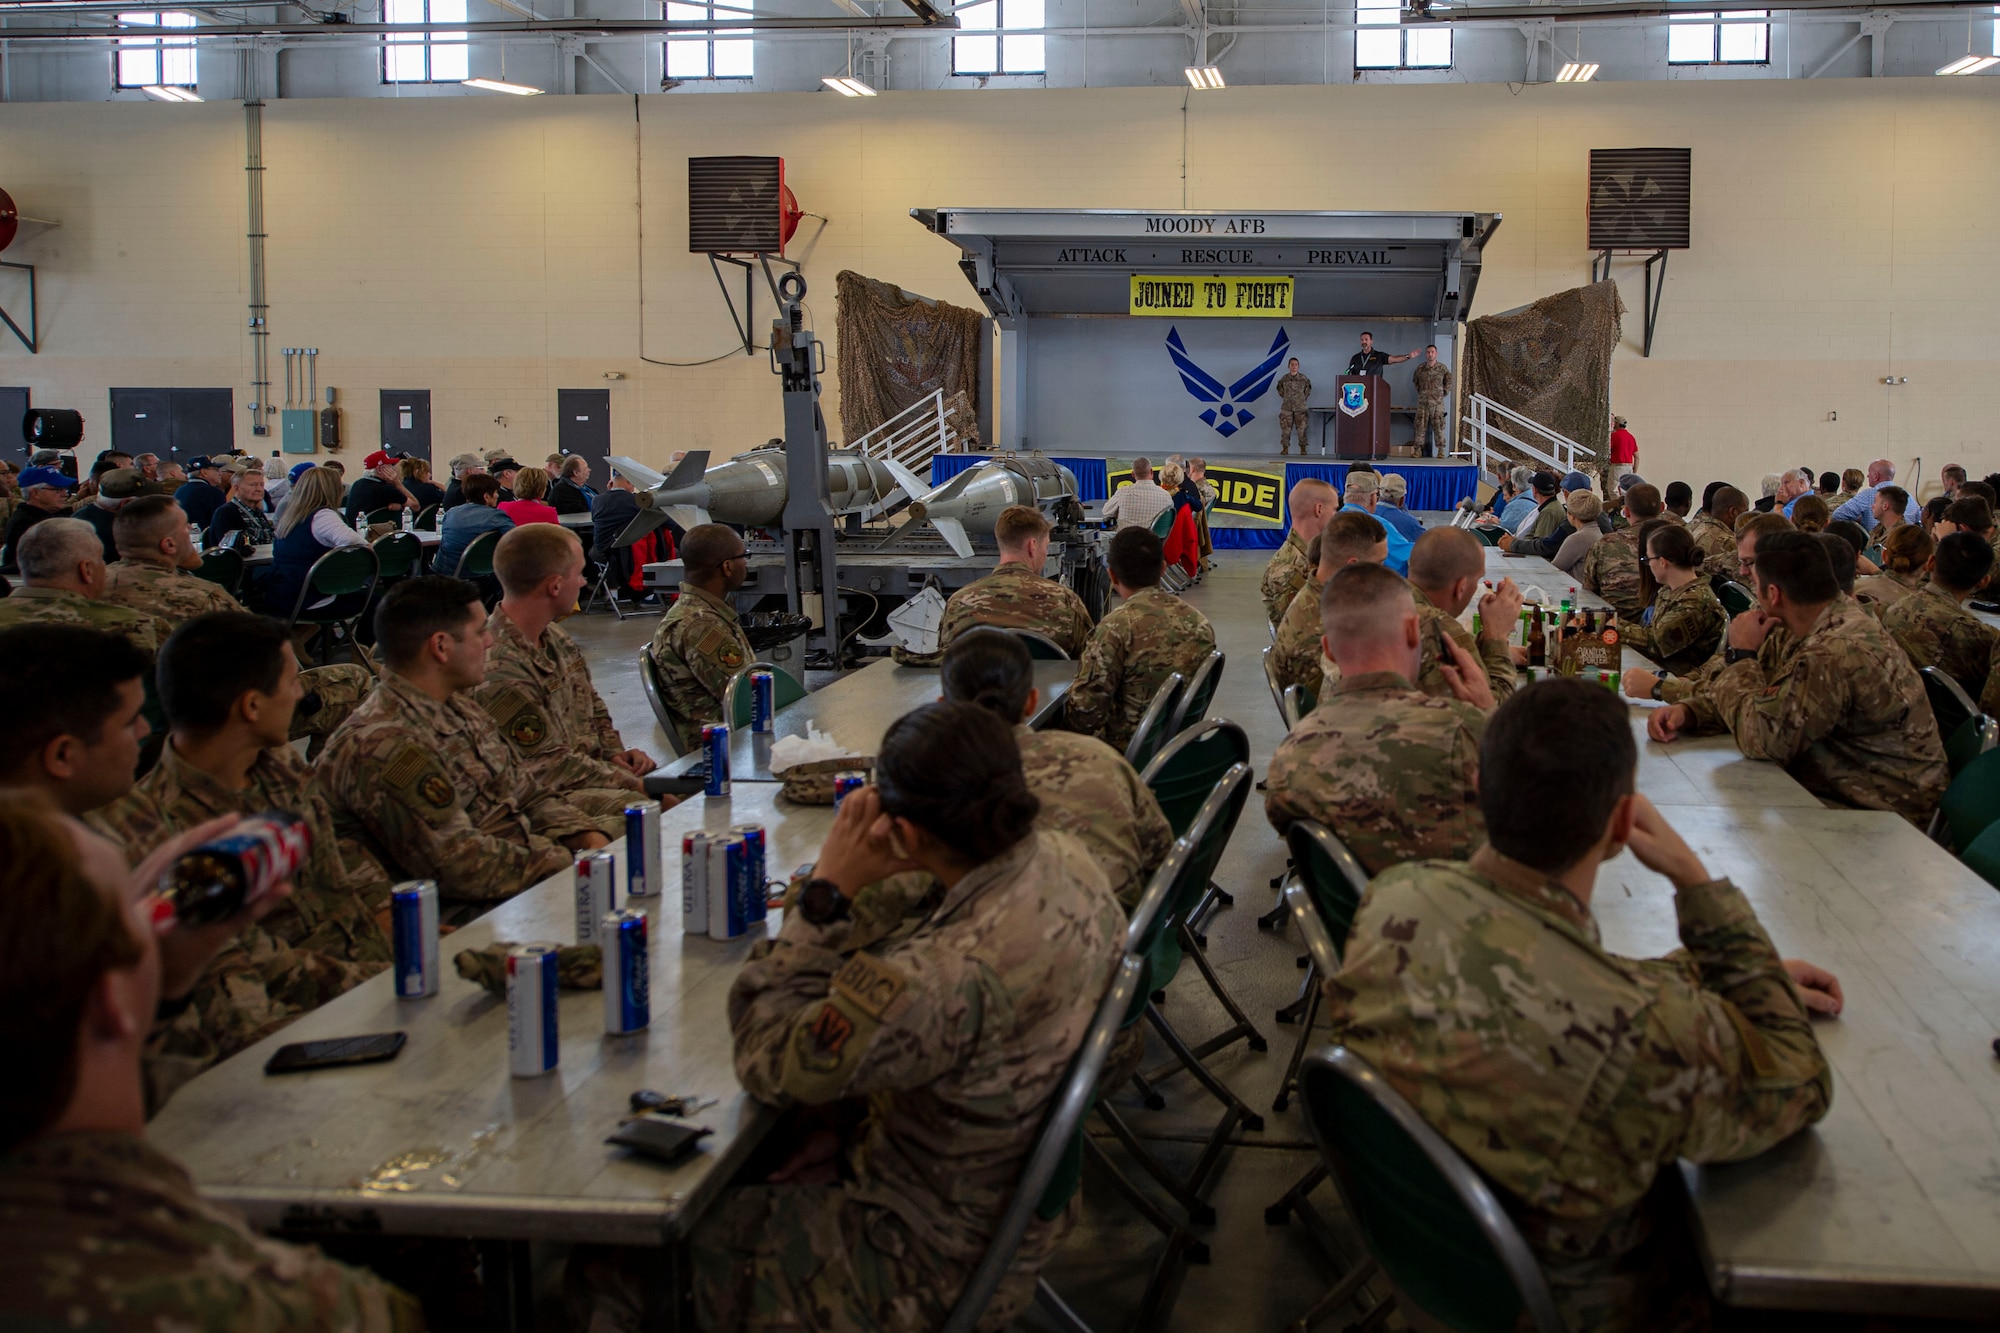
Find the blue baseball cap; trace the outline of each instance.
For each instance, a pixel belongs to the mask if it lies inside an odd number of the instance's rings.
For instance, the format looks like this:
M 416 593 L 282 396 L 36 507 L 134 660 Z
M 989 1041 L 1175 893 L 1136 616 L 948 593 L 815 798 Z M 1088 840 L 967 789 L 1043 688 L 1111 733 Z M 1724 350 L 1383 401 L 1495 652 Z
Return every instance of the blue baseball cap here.
M 312 462 L 306 461 L 295 464 L 289 471 L 287 475 L 289 481 L 295 482 L 307 471 L 316 465 Z
M 1593 483 L 1590 478 L 1580 471 L 1571 471 L 1563 479 L 1559 487 L 1565 493 L 1581 489 L 1590 489 Z
M 56 467 L 41 466 L 27 468 L 18 475 L 18 484 L 24 491 L 36 487 L 49 487 L 67 491 L 75 488 L 79 484 Z

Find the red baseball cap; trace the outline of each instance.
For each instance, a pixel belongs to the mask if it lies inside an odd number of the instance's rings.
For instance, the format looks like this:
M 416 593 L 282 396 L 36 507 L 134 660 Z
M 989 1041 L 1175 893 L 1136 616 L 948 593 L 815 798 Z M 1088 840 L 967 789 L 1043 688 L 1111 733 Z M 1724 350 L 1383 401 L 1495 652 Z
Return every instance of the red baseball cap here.
M 368 469 L 372 469 L 396 462 L 404 455 L 386 450 L 377 450 L 366 457 L 363 461 L 363 466 Z

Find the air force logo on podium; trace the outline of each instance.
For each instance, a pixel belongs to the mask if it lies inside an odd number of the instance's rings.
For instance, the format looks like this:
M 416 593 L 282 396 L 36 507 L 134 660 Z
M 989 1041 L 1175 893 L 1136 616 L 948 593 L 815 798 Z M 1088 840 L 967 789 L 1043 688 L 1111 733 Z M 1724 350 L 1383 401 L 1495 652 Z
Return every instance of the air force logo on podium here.
M 1246 406 L 1262 397 L 1270 388 L 1288 355 L 1290 339 L 1284 329 L 1280 328 L 1264 360 L 1242 377 L 1227 385 L 1195 364 L 1189 355 L 1175 327 L 1171 327 L 1165 344 L 1186 389 L 1200 403 L 1217 404 L 1198 413 L 1199 417 L 1225 439 L 1257 418 Z
M 1351 417 L 1358 416 L 1367 410 L 1366 385 L 1359 383 L 1349 383 L 1340 386 L 1341 390 L 1339 409 L 1345 414 Z

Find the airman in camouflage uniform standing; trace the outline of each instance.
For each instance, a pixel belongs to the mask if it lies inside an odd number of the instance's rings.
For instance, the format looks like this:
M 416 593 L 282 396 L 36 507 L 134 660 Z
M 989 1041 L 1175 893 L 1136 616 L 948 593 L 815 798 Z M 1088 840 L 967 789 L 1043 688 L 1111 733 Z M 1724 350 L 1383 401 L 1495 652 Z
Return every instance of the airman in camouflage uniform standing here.
M 1949 781 L 1942 745 L 1921 681 L 1906 655 L 1857 601 L 1840 595 L 1822 550 L 1812 541 L 1813 567 L 1790 544 L 1812 540 L 1809 534 L 1778 533 L 1759 539 L 1756 549 L 1759 595 L 1769 603 L 1777 577 L 1766 567 L 1782 560 L 1799 565 L 1803 572 L 1791 577 L 1802 595 L 1777 604 L 1810 623 L 1776 671 L 1767 670 L 1761 656 L 1728 664 L 1685 702 L 1654 712 L 1648 730 L 1655 740 L 1670 741 L 1683 729 L 1732 732 L 1744 757 L 1776 761 L 1814 794 L 1844 806 L 1894 811 L 1922 828 Z M 1778 616 L 1740 615 L 1732 622 L 1728 644 L 1738 654 L 1762 647 L 1760 632 Z
M 685 571 L 679 596 L 657 627 L 651 649 L 659 672 L 662 697 L 675 720 L 677 749 L 684 754 L 698 749 L 703 724 L 723 721 L 723 698 L 729 679 L 754 658 L 729 595 L 747 579 L 747 552 L 739 535 L 723 525 L 707 524 L 688 530 L 680 546 Z
M 1880 612 L 1880 624 L 1917 668 L 1935 667 L 1958 683 L 1989 714 L 2000 703 L 2000 674 L 1991 670 L 2000 657 L 2000 633 L 1977 618 L 1963 606 L 1986 577 L 1994 562 L 1990 547 L 1974 533 L 1953 533 L 1944 538 L 1933 557 L 1931 581 Z
M 1128 746 L 1156 692 L 1171 673 L 1178 672 L 1186 686 L 1216 646 L 1213 628 L 1201 612 L 1157 585 L 1165 570 L 1161 540 L 1145 529 L 1127 527 L 1114 537 L 1109 554 L 1112 583 L 1124 602 L 1106 616 L 1088 642 L 1072 687 L 1064 699 L 1068 729 L 1097 737 L 1120 753 Z
M 960 633 L 977 626 L 1032 630 L 1056 642 L 1072 659 L 1081 657 L 1094 629 L 1089 612 L 1079 597 L 1060 582 L 1044 577 L 1051 527 L 1039 511 L 1022 506 L 1008 506 L 995 523 L 1002 559 L 993 572 L 950 595 L 939 627 L 937 651 L 930 653 L 911 653 L 897 645 L 891 657 L 903 666 L 940 666 L 944 651 Z
M 1593 804 L 1641 860 L 1673 881 L 1684 955 L 1655 961 L 1606 953 L 1588 899 L 1555 877 L 1581 864 L 1539 870 L 1497 849 L 1549 847 L 1545 821 L 1524 828 L 1495 824 L 1495 802 L 1485 801 L 1491 844 L 1464 860 L 1425 860 L 1397 866 L 1373 879 L 1349 932 L 1342 969 L 1325 986 L 1334 1039 L 1379 1069 L 1399 1094 L 1495 1185 L 1547 1275 L 1566 1328 L 1604 1330 L 1706 1327 L 1706 1294 L 1678 1206 L 1678 1193 L 1654 1189 L 1678 1157 L 1701 1163 L 1747 1159 L 1824 1116 L 1833 1085 L 1807 1016 L 1807 1003 L 1739 890 L 1709 874 L 1643 797 L 1628 797 L 1637 760 L 1623 706 L 1584 682 L 1553 681 L 1531 686 L 1504 704 L 1486 733 L 1486 763 L 1514 773 L 1524 733 L 1555 731 L 1613 759 L 1567 781 L 1558 769 L 1520 780 L 1557 809 Z M 1837 1008 L 1837 983 L 1820 973 L 1819 1005 Z M 1570 836 L 1588 848 L 1603 836 L 1595 829 Z
M 851 948 L 852 920 L 813 921 L 810 898 L 786 916 L 777 939 L 755 945 L 729 996 L 738 1077 L 752 1097 L 813 1107 L 866 1098 L 870 1113 L 843 1154 L 852 1179 L 826 1184 L 756 1185 L 729 1189 L 692 1235 L 695 1303 L 702 1327 L 732 1329 L 784 1323 L 825 1333 L 940 1327 L 1011 1197 L 1048 1105 L 1088 1027 L 1122 943 L 1124 917 L 1090 853 L 1067 833 L 1034 832 L 972 869 L 950 888 L 933 883 L 933 908 L 914 931 L 864 950 Z M 1074 1200 L 1063 1218 L 1032 1221 L 981 1327 L 1002 1328 L 1029 1300 L 1036 1277 L 1077 1215 Z M 874 821 L 893 788 L 867 787 L 846 799 L 841 816 Z M 838 825 L 818 863 L 832 867 Z M 969 705 L 936 705 L 969 714 Z
M 554 623 L 544 628 L 540 647 L 530 645 L 503 603 L 494 608 L 489 622 L 495 641 L 488 655 L 486 681 L 472 693 L 544 789 L 558 793 L 578 808 L 598 816 L 619 815 L 628 804 L 645 798 L 642 777 L 614 761 L 627 751 L 591 678 L 588 665 L 572 637 Z
M 1279 423 L 1281 442 L 1281 454 L 1289 454 L 1291 440 L 1296 435 L 1302 457 L 1306 453 L 1307 432 L 1310 419 L 1308 405 L 1313 386 L 1309 378 L 1300 373 L 1300 361 L 1293 357 L 1288 364 L 1287 373 L 1275 383 L 1280 402 Z
M 1339 508 L 1340 497 L 1331 485 L 1317 478 L 1305 478 L 1294 485 L 1288 496 L 1288 509 L 1291 525 L 1288 535 L 1268 563 L 1260 584 L 1260 590 L 1269 623 L 1275 628 L 1281 621 L 1297 590 L 1305 581 L 1318 561 L 1310 551 L 1310 544 L 1321 532 L 1326 522 Z
M 1451 374 L 1450 369 L 1438 360 L 1436 344 L 1426 346 L 1424 359 L 1413 373 L 1413 383 L 1416 393 L 1413 442 L 1420 456 L 1431 456 L 1428 435 L 1434 430 L 1437 440 L 1437 457 L 1450 453 L 1451 427 L 1449 405 Z

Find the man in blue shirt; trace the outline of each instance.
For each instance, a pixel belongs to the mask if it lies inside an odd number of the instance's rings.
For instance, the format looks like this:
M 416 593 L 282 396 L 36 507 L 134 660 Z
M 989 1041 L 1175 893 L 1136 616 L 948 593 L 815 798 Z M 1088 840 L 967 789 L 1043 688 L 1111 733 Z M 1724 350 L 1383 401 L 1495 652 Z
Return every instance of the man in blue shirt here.
M 1404 509 L 1409 480 L 1403 474 L 1387 473 L 1381 476 L 1380 502 L 1375 512 L 1376 518 L 1386 527 L 1402 533 L 1412 544 L 1425 530 L 1424 524 Z
M 205 531 L 218 508 L 225 502 L 226 496 L 221 487 L 223 468 L 207 456 L 196 456 L 185 465 L 190 479 L 176 490 L 174 498 L 187 515 L 190 523 Z
M 1346 501 L 1341 512 L 1361 512 L 1374 516 L 1379 505 L 1381 478 L 1372 471 L 1361 471 L 1357 466 L 1346 478 Z M 1400 575 L 1407 577 L 1409 553 L 1414 540 L 1386 521 L 1383 525 L 1387 540 L 1387 556 L 1383 563 Z
M 1873 510 L 1878 488 L 1894 480 L 1896 468 L 1888 459 L 1877 459 L 1868 466 L 1866 474 L 1868 485 L 1833 512 L 1833 521 L 1851 521 L 1859 523 L 1866 529 L 1873 521 Z M 1912 497 L 1905 508 L 1905 522 L 1914 523 L 1920 519 L 1920 508 Z

